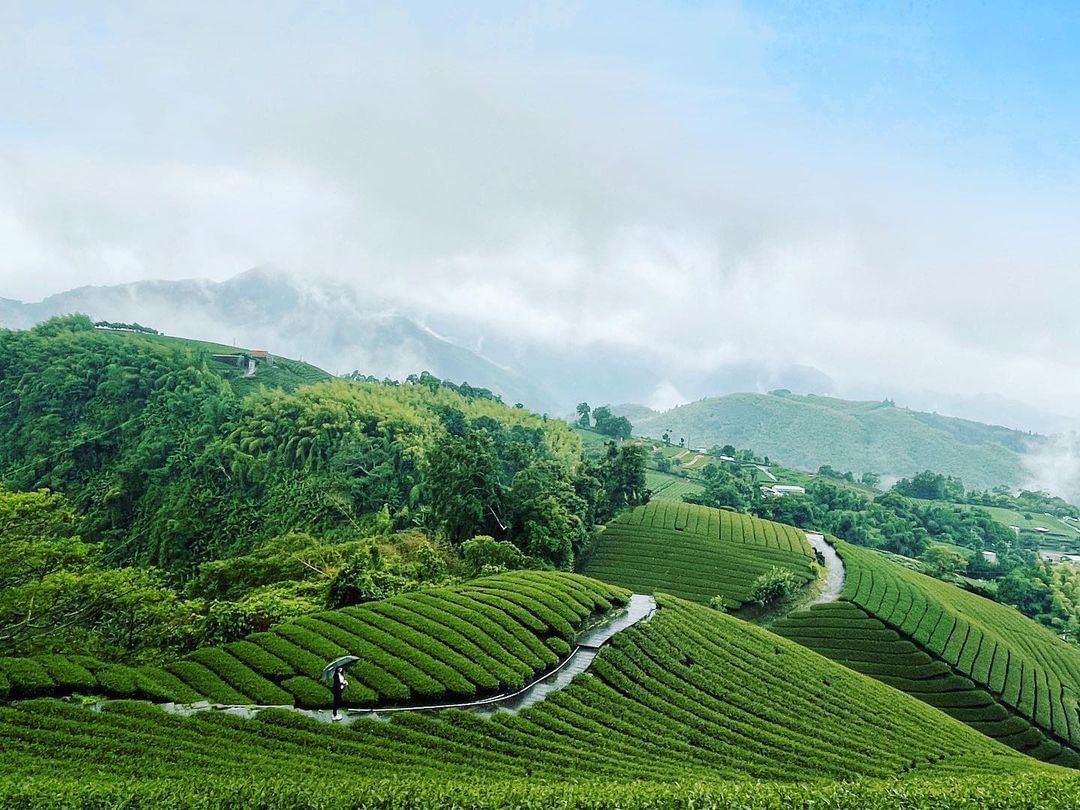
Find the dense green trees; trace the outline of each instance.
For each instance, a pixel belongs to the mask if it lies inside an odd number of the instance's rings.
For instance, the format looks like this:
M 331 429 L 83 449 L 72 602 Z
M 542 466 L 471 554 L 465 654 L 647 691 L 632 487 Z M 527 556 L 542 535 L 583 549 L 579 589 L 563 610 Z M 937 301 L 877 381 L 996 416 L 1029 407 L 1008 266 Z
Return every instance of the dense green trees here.
M 960 502 L 964 500 L 965 491 L 963 484 L 959 479 L 927 470 L 917 474 L 910 479 L 902 478 L 894 485 L 893 490 L 901 495 L 914 498 Z
M 596 431 L 604 435 L 621 440 L 630 438 L 633 430 L 631 422 L 624 416 L 614 416 L 608 406 L 600 406 L 591 411 Z
M 691 503 L 721 508 L 731 508 L 745 511 L 759 497 L 756 482 L 750 473 L 746 473 L 727 464 L 708 464 L 701 470 L 702 493 L 683 497 Z
M 565 423 L 505 405 L 487 389 L 451 384 L 426 373 L 396 381 L 331 380 L 289 389 L 233 385 L 227 368 L 213 362 L 202 345 L 154 335 L 101 330 L 84 316 L 67 316 L 25 332 L 0 330 L 0 482 L 30 501 L 6 501 L 8 525 L 39 521 L 34 531 L 6 532 L 7 558 L 22 561 L 1 575 L 2 615 L 9 648 L 45 649 L 58 643 L 120 657 L 141 656 L 144 636 L 157 633 L 166 654 L 200 639 L 223 641 L 329 604 L 351 604 L 469 574 L 459 548 L 477 534 L 516 551 L 477 565 L 571 568 L 596 526 L 620 509 L 647 501 L 641 448 L 612 445 L 598 462 L 582 462 L 580 440 Z M 30 631 L 47 625 L 69 628 L 42 641 Z M 46 622 L 46 602 L 56 605 Z M 34 494 L 42 488 L 65 495 Z
M 155 569 L 106 567 L 99 545 L 86 542 L 75 533 L 77 517 L 64 497 L 44 491 L 15 493 L 0 489 L 0 558 L 5 562 L 0 575 L 0 655 L 74 651 L 122 661 L 150 660 L 190 647 L 199 638 L 198 605 L 182 598 Z

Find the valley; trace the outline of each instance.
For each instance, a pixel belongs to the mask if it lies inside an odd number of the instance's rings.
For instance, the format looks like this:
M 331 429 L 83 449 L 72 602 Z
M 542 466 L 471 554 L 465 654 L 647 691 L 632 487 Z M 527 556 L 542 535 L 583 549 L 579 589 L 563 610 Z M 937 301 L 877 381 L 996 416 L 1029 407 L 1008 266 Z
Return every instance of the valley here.
M 988 543 L 1003 564 L 1024 565 L 1037 540 L 1068 542 L 1072 507 L 1056 501 L 972 493 L 962 503 L 905 497 L 829 468 L 809 474 L 743 448 L 606 436 L 503 403 L 493 392 L 423 374 L 400 381 L 339 377 L 275 353 L 113 329 L 68 316 L 24 332 L 0 332 L 0 396 L 13 404 L 0 414 L 0 546 L 11 564 L 0 582 L 0 799 L 5 806 L 324 807 L 339 803 L 376 807 L 498 806 L 773 806 L 935 807 L 944 790 L 957 807 L 1080 801 L 1080 653 L 1075 645 L 1012 608 L 971 592 L 977 572 L 928 576 L 935 546 L 958 549 L 969 567 Z M 896 485 L 905 491 L 956 494 L 953 479 L 926 473 Z M 346 660 L 347 685 L 338 696 L 320 675 L 335 660 Z M 874 534 L 854 534 L 846 514 L 875 515 Z

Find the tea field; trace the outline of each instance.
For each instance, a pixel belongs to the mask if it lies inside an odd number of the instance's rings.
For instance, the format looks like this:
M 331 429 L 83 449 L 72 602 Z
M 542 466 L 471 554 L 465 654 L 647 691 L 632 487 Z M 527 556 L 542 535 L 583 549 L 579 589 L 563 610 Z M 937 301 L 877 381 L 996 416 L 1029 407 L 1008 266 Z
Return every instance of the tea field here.
M 683 495 L 698 495 L 702 490 L 701 484 L 694 479 L 653 470 L 646 470 L 646 485 L 650 490 L 652 500 L 667 500 L 679 502 L 683 502 Z
M 811 565 L 813 552 L 802 531 L 795 528 L 737 513 L 701 506 L 658 500 L 624 513 L 607 525 L 583 571 L 588 575 L 639 592 L 660 591 L 704 603 L 718 595 L 734 606 L 746 601 L 756 578 L 774 566 L 788 570 L 807 583 L 814 577 Z
M 1077 700 L 1080 689 L 1080 649 L 1057 638 L 1053 633 L 1012 609 L 896 564 L 867 549 L 837 543 L 848 576 L 841 601 L 791 615 L 773 625 L 775 631 L 921 699 L 994 738 L 1042 760 L 1080 767 L 1080 715 Z
M 23 698 L 79 694 L 183 703 L 205 700 L 224 705 L 279 705 L 312 708 L 331 705 L 331 692 L 315 680 L 326 662 L 349 653 L 362 658 L 350 671 L 350 684 L 343 697 L 347 706 L 366 706 L 457 697 L 462 699 L 519 687 L 528 679 L 554 666 L 570 652 L 570 643 L 586 620 L 628 600 L 625 590 L 572 574 L 516 572 L 479 579 L 459 587 L 404 594 L 378 602 L 307 616 L 221 647 L 204 648 L 165 668 L 133 668 L 76 656 L 47 655 L 30 658 L 0 658 L 0 698 Z
M 909 807 L 937 807 L 945 794 L 959 806 L 1014 806 L 1040 799 L 1049 807 L 1080 800 L 1080 779 L 1071 772 L 1028 759 L 930 706 L 788 640 L 709 608 L 663 595 L 654 617 L 618 635 L 601 651 L 589 672 L 528 710 L 485 717 L 458 710 L 398 715 L 392 721 L 362 720 L 345 727 L 322 723 L 286 710 L 268 710 L 249 720 L 218 711 L 183 717 L 142 701 L 110 701 L 99 711 L 55 699 L 16 700 L 0 706 L 0 805 L 7 807 L 442 807 L 564 806 L 601 807 L 778 807 L 782 806 L 893 807 L 901 796 Z

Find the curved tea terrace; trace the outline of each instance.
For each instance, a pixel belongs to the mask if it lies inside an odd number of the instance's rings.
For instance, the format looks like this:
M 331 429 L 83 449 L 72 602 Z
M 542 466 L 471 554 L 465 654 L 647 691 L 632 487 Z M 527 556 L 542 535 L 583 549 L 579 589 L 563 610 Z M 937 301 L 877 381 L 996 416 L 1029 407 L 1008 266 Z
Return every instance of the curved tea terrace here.
M 577 640 L 569 656 L 554 669 L 517 691 L 470 702 L 441 702 L 424 705 L 365 709 L 342 709 L 343 721 L 347 723 L 362 718 L 388 719 L 395 714 L 405 712 L 425 712 L 452 708 L 477 710 L 485 715 L 501 711 L 517 712 L 543 700 L 548 694 L 563 689 L 579 674 L 587 670 L 604 644 L 617 634 L 650 617 L 656 611 L 656 600 L 650 595 L 632 594 L 626 607 L 611 614 L 601 622 L 584 631 Z M 244 717 L 252 717 L 266 709 L 291 709 L 291 706 L 250 705 L 225 705 L 203 702 L 194 704 L 165 703 L 161 706 L 168 712 L 184 715 L 205 711 L 220 711 Z M 326 722 L 332 722 L 331 710 L 295 709 L 298 713 Z

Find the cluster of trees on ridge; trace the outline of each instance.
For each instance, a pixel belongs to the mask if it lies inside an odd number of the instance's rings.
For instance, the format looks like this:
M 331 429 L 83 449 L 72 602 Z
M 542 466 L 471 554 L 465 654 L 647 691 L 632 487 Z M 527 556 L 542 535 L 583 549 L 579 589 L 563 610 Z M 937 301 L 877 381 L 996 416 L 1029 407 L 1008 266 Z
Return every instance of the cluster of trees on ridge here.
M 599 460 L 583 460 L 580 440 L 564 422 L 505 405 L 487 390 L 448 385 L 428 373 L 402 383 L 337 379 L 287 390 L 261 388 L 240 397 L 202 349 L 98 330 L 86 316 L 64 316 L 27 331 L 0 331 L 0 516 L 13 553 L 44 561 L 0 583 L 0 653 L 8 655 L 64 649 L 120 660 L 154 659 L 205 643 L 226 641 L 294 615 L 511 567 L 571 567 L 592 539 L 594 528 L 622 508 L 647 501 L 642 448 L 611 443 Z M 124 594 L 124 606 L 107 594 Z
M 594 430 L 599 433 L 617 440 L 629 439 L 633 431 L 633 425 L 626 416 L 615 416 L 609 406 L 598 406 L 593 410 L 587 402 L 577 404 L 576 410 L 578 417 L 576 424 L 580 427 Z

